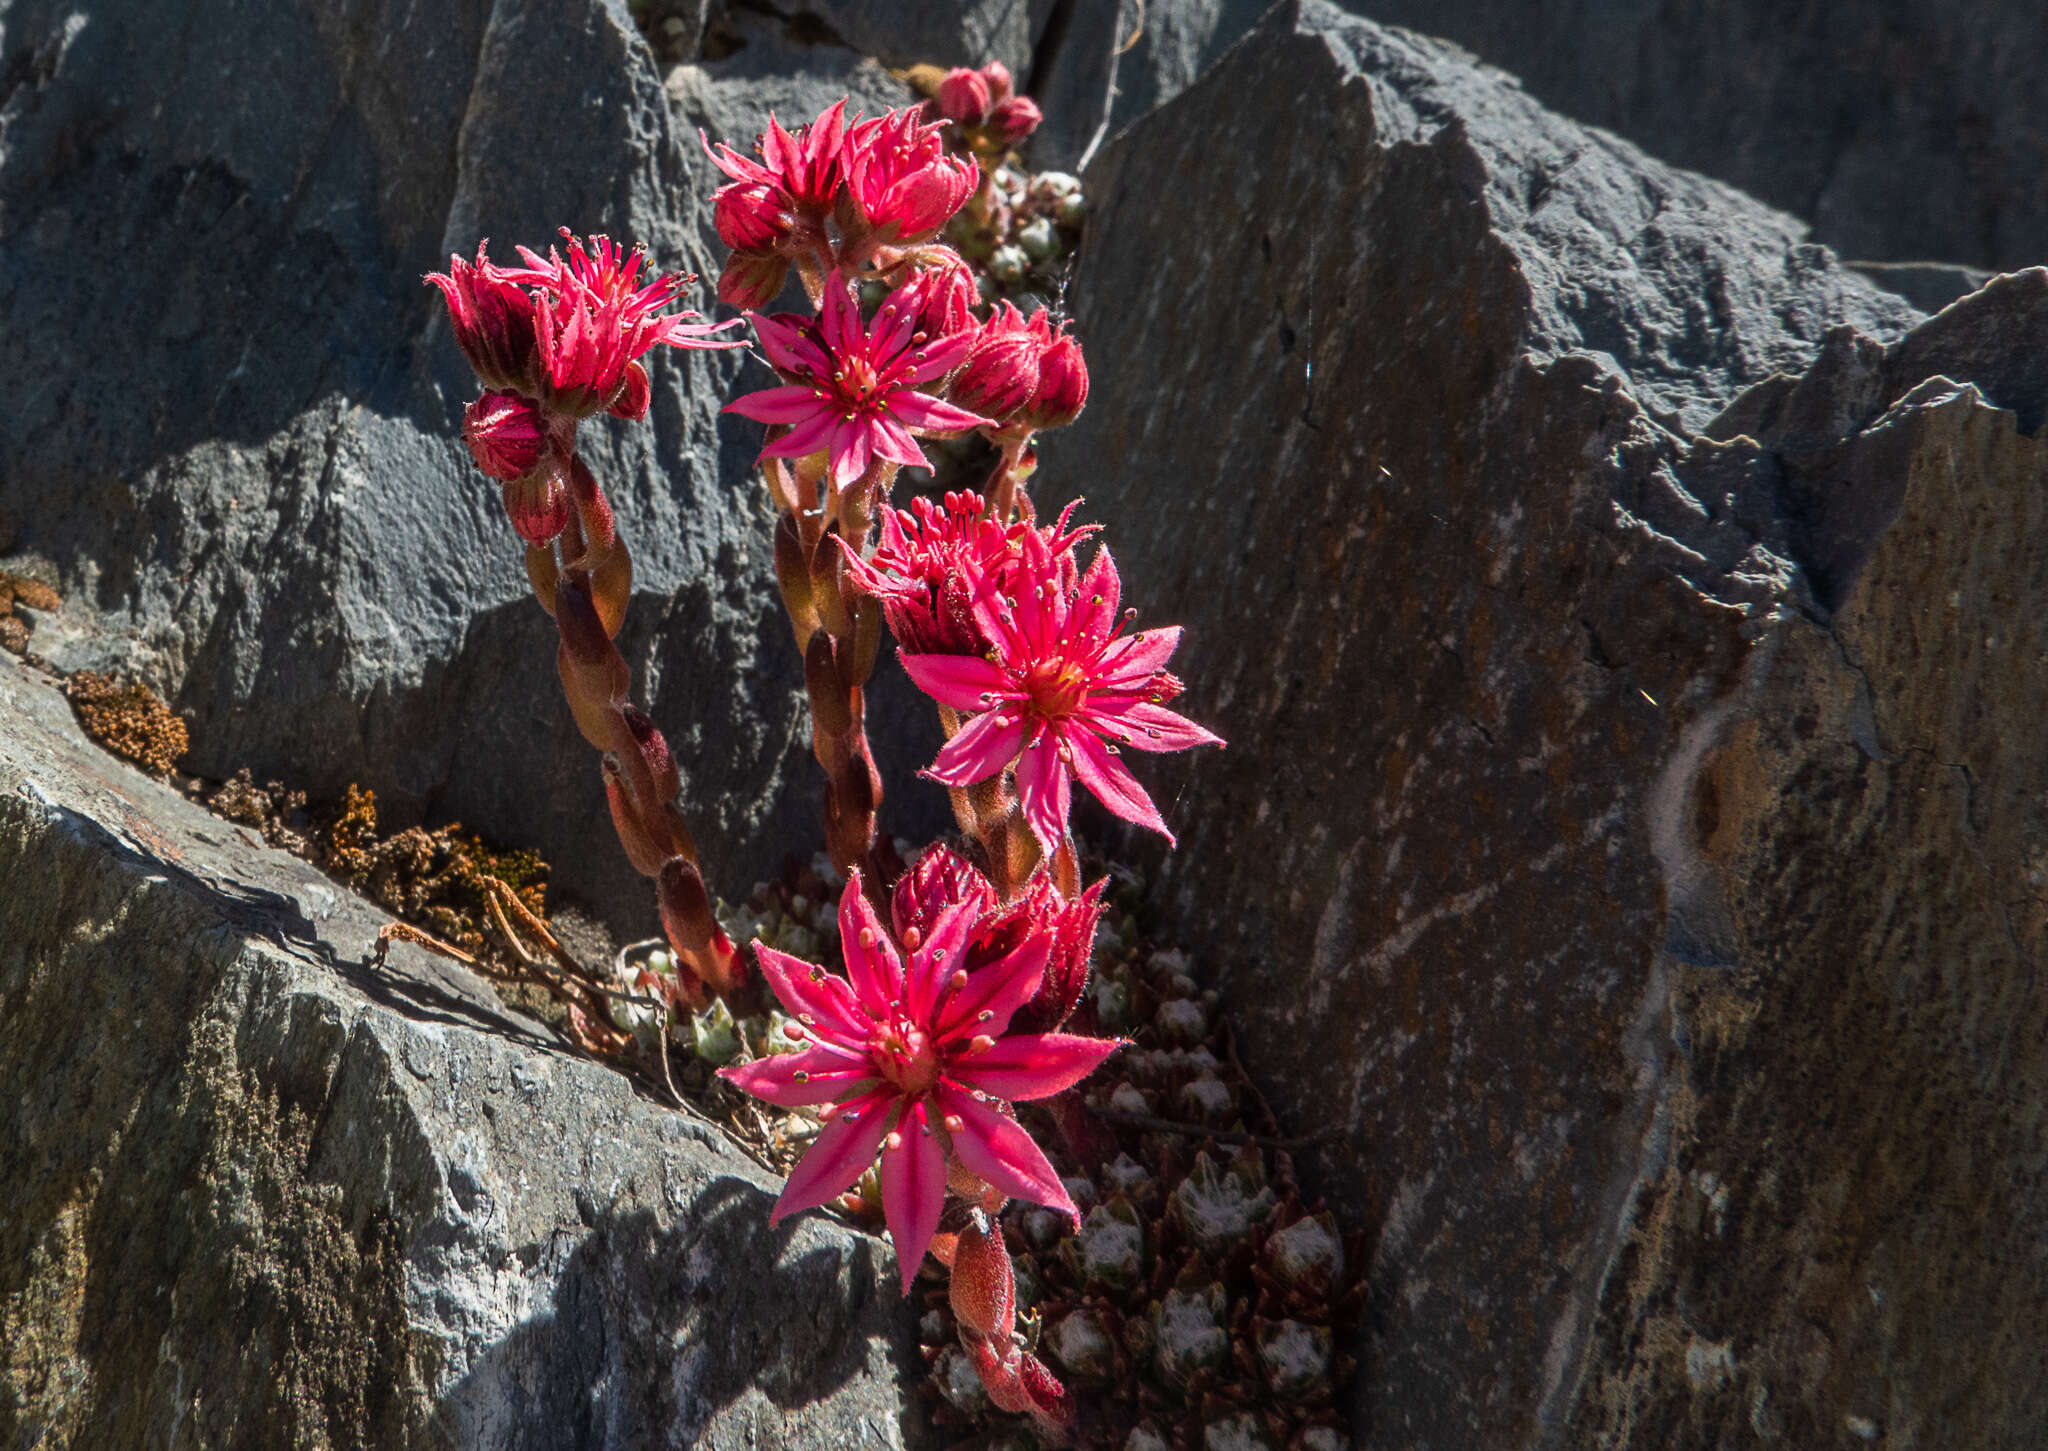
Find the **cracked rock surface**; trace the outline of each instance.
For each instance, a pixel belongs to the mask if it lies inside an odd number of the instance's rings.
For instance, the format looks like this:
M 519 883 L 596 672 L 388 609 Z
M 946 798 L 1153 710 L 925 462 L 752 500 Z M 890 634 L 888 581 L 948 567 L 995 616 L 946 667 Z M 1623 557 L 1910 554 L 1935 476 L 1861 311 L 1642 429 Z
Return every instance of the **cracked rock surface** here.
M 2048 992 L 2038 985 L 2048 801 L 2048 552 L 2039 359 L 2048 345 L 2048 271 L 2010 276 L 1927 320 L 1808 244 L 1794 220 L 1543 112 L 1517 87 L 1452 48 L 1308 1 L 1281 7 L 1204 79 L 1111 145 L 1090 176 L 1099 206 L 1073 305 L 1091 355 L 1147 362 L 1103 372 L 1069 447 L 1094 465 L 1068 485 L 1107 520 L 1139 624 L 1185 623 L 1185 706 L 1231 747 L 1142 763 L 1181 848 L 1145 850 L 1162 906 L 1242 1016 L 1247 1052 L 1288 1121 L 1331 1131 L 1310 1175 L 1376 1234 L 1356 1419 L 1363 1447 L 1826 1445 L 1874 1427 L 1894 1445 L 2020 1444 L 2048 1425 L 2037 1305 L 2048 1286 L 2036 1121 L 2048 1099 Z M 1190 231 L 1182 215 L 1248 219 Z
M 923 1446 L 923 1414 L 901 1400 L 907 1325 L 887 1253 L 876 1240 L 814 1215 L 767 1227 L 776 1183 L 698 1117 L 646 1103 L 620 1075 L 560 1051 L 467 975 L 403 946 L 383 971 L 363 966 L 381 916 L 298 860 L 265 848 L 86 743 L 54 690 L 9 660 L 0 674 L 0 1180 L 0 1446 L 52 1448 L 433 1447 L 524 1448 Z

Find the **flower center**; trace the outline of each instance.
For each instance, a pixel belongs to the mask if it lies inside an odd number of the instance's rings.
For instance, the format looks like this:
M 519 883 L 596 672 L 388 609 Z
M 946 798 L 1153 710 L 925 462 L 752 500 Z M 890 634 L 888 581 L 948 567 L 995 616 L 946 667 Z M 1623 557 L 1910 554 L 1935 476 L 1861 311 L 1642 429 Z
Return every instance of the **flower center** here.
M 1085 702 L 1088 692 L 1088 679 L 1083 669 L 1076 662 L 1054 660 L 1034 664 L 1024 678 L 1023 686 L 1036 713 L 1048 720 L 1062 720 L 1074 714 Z
M 878 1031 L 872 1051 L 873 1061 L 883 1077 L 907 1096 L 916 1097 L 929 1091 L 939 1075 L 941 1067 L 939 1056 L 929 1034 L 923 1029 L 900 1018 Z
M 873 407 L 882 382 L 874 367 L 865 359 L 856 357 L 841 360 L 833 375 L 833 384 L 844 404 L 855 411 L 865 411 Z

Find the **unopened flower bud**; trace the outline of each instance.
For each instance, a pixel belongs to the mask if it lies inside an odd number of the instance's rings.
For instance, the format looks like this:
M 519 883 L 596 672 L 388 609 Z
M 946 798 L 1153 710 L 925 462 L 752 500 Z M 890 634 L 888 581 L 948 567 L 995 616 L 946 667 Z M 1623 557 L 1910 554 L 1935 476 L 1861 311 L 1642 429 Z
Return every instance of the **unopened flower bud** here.
M 736 181 L 720 188 L 714 195 L 714 224 L 721 241 L 737 251 L 762 252 L 771 251 L 787 240 L 792 229 L 791 220 L 781 204 L 784 198 L 781 189 L 764 181 Z
M 676 856 L 664 863 L 657 878 L 657 898 L 660 916 L 668 940 L 679 955 L 699 951 L 711 942 L 718 929 L 701 875 L 696 865 L 684 857 Z
M 1009 68 L 999 59 L 984 66 L 980 73 L 987 85 L 991 104 L 998 104 L 1010 98 L 1014 93 L 1014 80 Z
M 943 267 L 922 273 L 901 291 L 907 302 L 915 306 L 917 331 L 923 332 L 928 340 L 936 340 L 976 326 L 972 310 L 979 302 L 974 276 L 967 267 L 953 259 Z
M 727 261 L 719 279 L 717 292 L 720 300 L 736 307 L 748 309 L 764 309 L 780 294 L 786 279 L 790 263 L 784 258 L 769 252 L 736 251 Z
M 1043 114 L 1039 106 L 1027 96 L 1015 96 L 992 107 L 988 120 L 988 130 L 1005 145 L 1014 146 L 1034 132 L 1043 120 Z
M 949 1288 L 949 1303 L 958 1322 L 979 1335 L 1007 1343 L 1015 1324 L 1015 1285 L 1013 1268 L 999 1229 L 977 1212 L 958 1236 Z
M 1035 394 L 1020 413 L 1018 421 L 1027 422 L 1034 428 L 1054 428 L 1071 423 L 1085 407 L 1089 385 L 1088 373 L 1079 343 L 1062 328 L 1043 343 L 1039 360 L 1039 382 Z
M 1028 267 L 1029 259 L 1021 249 L 1013 245 L 1006 244 L 997 248 L 989 260 L 989 272 L 999 283 L 1013 283 L 1022 279 Z
M 949 120 L 968 127 L 980 126 L 987 117 L 991 102 L 989 82 L 980 72 L 962 67 L 951 70 L 938 87 L 937 98 L 939 110 Z
M 490 477 L 504 481 L 516 480 L 532 471 L 546 446 L 546 421 L 534 401 L 512 390 L 491 390 L 474 400 L 465 413 L 462 434 L 478 467 Z
M 651 399 L 650 381 L 643 365 L 637 361 L 627 364 L 620 390 L 606 411 L 613 416 L 636 421 L 646 415 Z
M 1003 302 L 982 326 L 959 371 L 949 385 L 948 396 L 955 404 L 999 422 L 1031 399 L 1038 387 L 1039 343 L 1028 322 L 1013 305 Z
M 532 545 L 548 545 L 567 527 L 571 514 L 571 503 L 559 470 L 551 466 L 542 466 L 521 477 L 506 481 L 503 486 L 503 503 L 513 526 L 523 540 Z

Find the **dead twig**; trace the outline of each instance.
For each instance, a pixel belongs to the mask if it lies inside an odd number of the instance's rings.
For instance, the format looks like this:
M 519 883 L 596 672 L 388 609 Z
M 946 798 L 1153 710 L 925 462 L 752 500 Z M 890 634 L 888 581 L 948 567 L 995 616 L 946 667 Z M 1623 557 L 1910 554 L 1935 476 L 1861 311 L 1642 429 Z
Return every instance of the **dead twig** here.
M 370 961 L 373 967 L 381 968 L 387 965 L 391 942 L 404 941 L 474 969 L 479 966 L 478 960 L 466 951 L 438 939 L 411 924 L 393 920 L 379 930 Z

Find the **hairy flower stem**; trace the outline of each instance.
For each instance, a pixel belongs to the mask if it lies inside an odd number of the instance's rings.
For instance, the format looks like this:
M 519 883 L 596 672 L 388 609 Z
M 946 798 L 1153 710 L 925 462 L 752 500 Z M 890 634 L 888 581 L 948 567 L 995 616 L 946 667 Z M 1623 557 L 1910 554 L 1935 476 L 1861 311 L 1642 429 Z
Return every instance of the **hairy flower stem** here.
M 999 523 L 1007 524 L 1018 507 L 1020 485 L 1033 469 L 1024 463 L 1029 445 L 1029 436 L 1007 438 L 1002 445 L 1002 456 L 984 494 L 989 501 L 990 516 Z M 1028 514 L 1028 498 L 1024 504 Z
M 879 602 L 851 587 L 838 537 L 855 552 L 865 549 L 876 500 L 885 495 L 896 467 L 880 459 L 858 480 L 832 497 L 821 468 L 770 458 L 763 465 L 771 495 L 783 511 L 775 533 L 777 578 L 804 666 L 805 685 L 812 718 L 813 752 L 826 776 L 824 823 L 828 856 L 841 873 L 860 868 L 876 894 L 885 890 L 902 870 L 890 843 L 880 838 L 875 821 L 884 793 L 865 732 L 865 690 L 879 651 L 883 621 Z
M 1000 774 L 969 786 L 947 788 L 956 819 L 963 833 L 980 844 L 988 878 L 1003 902 L 1015 901 L 1043 859 L 1042 851 L 1020 812 L 1018 800 Z M 960 715 L 950 707 L 939 703 L 938 712 L 947 740 L 951 740 L 961 727 Z M 1064 895 L 1072 898 L 1078 891 L 1078 873 L 1070 870 L 1071 886 L 1063 878 L 1059 884 Z M 1072 850 L 1068 845 L 1058 856 L 1072 861 Z
M 586 465 L 572 452 L 568 466 L 573 512 L 553 546 L 528 546 L 525 563 L 536 598 L 558 623 L 557 665 L 565 696 L 581 733 L 600 752 L 607 799 L 620 841 L 635 869 L 655 882 L 658 908 L 677 964 L 676 995 L 681 1005 L 698 1011 L 717 996 L 738 1013 L 760 1011 L 765 1005 L 743 959 L 718 924 L 702 877 L 696 846 L 677 803 L 681 782 L 665 739 L 647 714 L 628 702 L 632 672 L 613 641 L 623 624 L 631 587 L 631 560 L 609 505 Z

